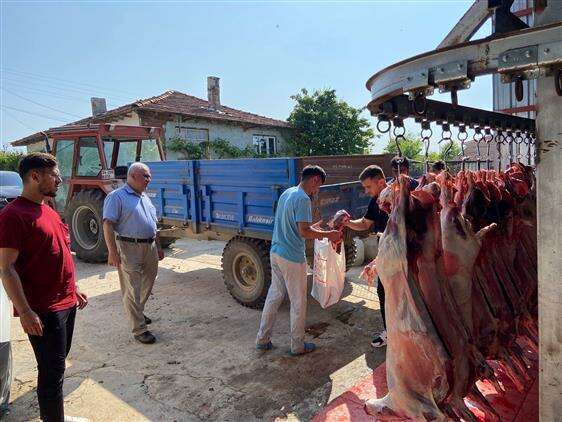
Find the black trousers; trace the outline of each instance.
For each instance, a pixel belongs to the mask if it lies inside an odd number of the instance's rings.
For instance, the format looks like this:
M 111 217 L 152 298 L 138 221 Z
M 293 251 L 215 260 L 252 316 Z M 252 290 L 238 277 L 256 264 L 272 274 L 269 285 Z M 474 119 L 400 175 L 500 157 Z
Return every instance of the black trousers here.
M 63 385 L 65 366 L 65 360 L 71 348 L 76 312 L 76 306 L 66 310 L 39 315 L 43 325 L 43 336 L 28 336 L 34 351 L 38 367 L 37 393 L 40 411 L 40 416 L 43 422 L 64 422 Z
M 386 330 L 385 306 L 385 294 L 384 287 L 380 279 L 381 278 L 378 278 L 377 283 L 377 293 L 379 300 L 380 305 L 380 309 L 382 317 L 384 329 Z

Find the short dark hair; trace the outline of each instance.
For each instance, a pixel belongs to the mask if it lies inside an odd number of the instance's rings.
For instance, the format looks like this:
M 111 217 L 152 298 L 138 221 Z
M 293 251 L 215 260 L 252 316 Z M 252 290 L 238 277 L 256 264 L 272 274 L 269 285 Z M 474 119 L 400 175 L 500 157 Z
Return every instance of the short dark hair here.
M 359 178 L 360 181 L 363 181 L 369 178 L 383 178 L 384 180 L 384 173 L 381 167 L 377 165 L 370 165 L 367 167 L 360 173 Z
M 301 176 L 301 181 L 305 181 L 315 176 L 320 176 L 322 180 L 322 183 L 324 183 L 326 179 L 326 173 L 323 168 L 317 165 L 308 165 L 303 168 Z
M 407 157 L 403 156 L 394 156 L 391 161 L 391 165 L 394 170 L 398 170 L 399 164 L 400 161 L 400 167 L 409 169 L 410 165 L 410 163 Z
M 30 171 L 39 169 L 40 170 L 57 167 L 57 163 L 56 158 L 50 154 L 46 153 L 38 152 L 34 152 L 24 156 L 19 162 L 18 171 L 21 179 L 25 181 L 26 176 Z
M 432 170 L 434 171 L 438 171 L 445 170 L 446 166 L 445 162 L 442 160 L 438 160 L 432 164 Z

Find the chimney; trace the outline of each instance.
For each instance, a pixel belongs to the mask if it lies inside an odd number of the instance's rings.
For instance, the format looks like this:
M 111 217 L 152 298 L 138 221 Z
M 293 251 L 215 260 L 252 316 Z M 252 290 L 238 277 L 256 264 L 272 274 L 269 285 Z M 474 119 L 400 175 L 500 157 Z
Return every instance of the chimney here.
M 92 97 L 91 100 L 92 116 L 94 117 L 98 116 L 107 112 L 106 100 L 107 99 L 103 98 Z
M 219 77 L 210 76 L 207 78 L 208 92 L 208 97 L 209 107 L 213 109 L 218 109 L 220 106 L 220 94 Z

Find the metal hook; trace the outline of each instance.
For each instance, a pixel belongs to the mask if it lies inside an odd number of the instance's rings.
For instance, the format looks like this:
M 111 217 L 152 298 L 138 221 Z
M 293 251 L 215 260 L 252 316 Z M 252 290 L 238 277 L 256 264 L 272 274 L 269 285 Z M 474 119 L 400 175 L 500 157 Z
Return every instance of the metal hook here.
M 475 156 L 477 163 L 477 170 L 481 170 L 481 155 L 480 144 L 484 137 L 479 126 L 474 129 L 473 142 L 475 143 L 476 147 L 476 158 Z
M 523 138 L 521 133 L 519 130 L 515 132 L 515 136 L 514 141 L 516 145 L 516 160 L 519 164 L 521 161 L 522 156 L 521 151 L 521 143 L 523 142 Z
M 514 161 L 513 158 L 514 154 L 513 153 L 513 142 L 514 140 L 512 131 L 508 130 L 506 133 L 506 139 L 508 146 L 508 151 L 509 163 L 513 162 Z
M 502 170 L 502 152 L 501 147 L 505 142 L 505 135 L 503 135 L 503 132 L 499 131 L 498 130 L 498 134 L 496 136 L 496 147 L 498 155 L 498 172 Z
M 490 170 L 491 166 L 490 154 L 491 144 L 492 140 L 493 141 L 494 137 L 491 131 L 491 128 L 486 127 L 488 128 L 485 128 L 484 140 L 486 143 L 486 160 L 487 170 Z
M 425 145 L 424 158 L 425 156 L 425 172 L 429 174 L 429 152 L 431 137 L 433 133 L 431 129 L 429 121 L 423 121 L 421 125 L 422 129 L 420 134 L 423 141 Z
M 446 160 L 448 154 L 452 148 L 454 144 L 454 142 L 452 138 L 452 134 L 450 130 L 450 127 L 448 123 L 444 123 L 442 126 L 442 139 L 437 143 L 441 144 L 441 142 L 445 141 L 449 141 L 449 143 L 445 149 L 442 154 L 443 159 Z
M 402 151 L 400 147 L 400 143 L 399 138 L 405 139 L 404 135 L 406 131 L 402 120 L 396 117 L 393 121 L 394 125 L 395 125 L 393 130 L 394 138 L 396 145 L 398 153 L 398 157 L 402 157 L 403 155 Z

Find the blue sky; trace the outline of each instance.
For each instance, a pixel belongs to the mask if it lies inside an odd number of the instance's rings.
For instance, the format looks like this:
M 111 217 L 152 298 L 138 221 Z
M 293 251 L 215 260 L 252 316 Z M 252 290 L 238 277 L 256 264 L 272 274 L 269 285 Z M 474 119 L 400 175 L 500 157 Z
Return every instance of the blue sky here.
M 106 97 L 110 108 L 173 89 L 206 99 L 206 76 L 213 75 L 221 78 L 221 102 L 225 105 L 279 119 L 286 119 L 294 104 L 290 97 L 301 89 L 334 88 L 340 98 L 357 107 L 364 106 L 370 99 L 364 83 L 375 72 L 397 61 L 435 48 L 473 1 L 377 1 L 317 2 L 276 1 L 120 2 L 85 1 L 48 2 L 2 1 L 1 5 L 1 138 L 2 143 L 90 115 L 90 96 Z M 483 78 L 467 91 L 459 93 L 460 103 L 490 109 L 492 100 L 491 79 Z M 479 34 L 487 36 L 487 25 Z

